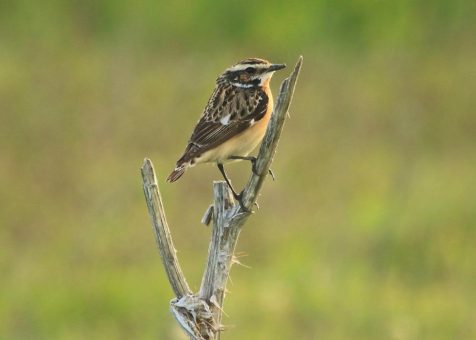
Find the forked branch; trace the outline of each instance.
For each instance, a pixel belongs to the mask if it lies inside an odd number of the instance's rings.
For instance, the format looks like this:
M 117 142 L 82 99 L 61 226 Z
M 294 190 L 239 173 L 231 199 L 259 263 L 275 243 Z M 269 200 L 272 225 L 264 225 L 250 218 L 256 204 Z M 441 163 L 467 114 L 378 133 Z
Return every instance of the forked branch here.
M 199 293 L 192 293 L 180 268 L 166 219 L 152 163 L 149 159 L 145 159 L 144 163 L 141 169 L 143 179 L 145 196 L 162 261 L 170 283 L 176 296 L 171 302 L 171 310 L 176 319 L 188 335 L 193 339 L 219 339 L 222 328 L 221 321 L 226 284 L 233 261 L 234 250 L 242 227 L 250 215 L 273 159 L 285 120 L 293 95 L 295 86 L 302 64 L 302 57 L 300 57 L 290 77 L 284 80 L 281 85 L 277 101 L 257 158 L 256 167 L 258 175 L 252 172 L 243 192 L 243 203 L 245 210 L 236 204 L 226 183 L 222 181 L 214 182 L 214 203 L 202 220 L 206 222 L 213 221 L 212 237 L 210 243 L 207 263 Z

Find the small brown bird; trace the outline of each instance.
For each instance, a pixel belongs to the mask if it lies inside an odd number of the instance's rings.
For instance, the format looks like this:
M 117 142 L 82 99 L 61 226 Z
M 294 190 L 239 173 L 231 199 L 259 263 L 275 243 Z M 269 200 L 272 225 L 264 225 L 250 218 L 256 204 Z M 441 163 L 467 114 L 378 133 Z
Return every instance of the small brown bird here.
M 250 160 L 253 164 L 253 172 L 256 158 L 248 156 L 261 141 L 265 133 L 273 108 L 273 97 L 269 86 L 270 80 L 274 72 L 284 68 L 286 64 L 272 64 L 264 59 L 250 58 L 242 61 L 225 70 L 225 72 L 216 79 L 216 86 L 191 136 L 183 154 L 177 162 L 174 170 L 167 178 L 167 182 L 173 182 L 179 179 L 186 169 L 200 163 L 215 162 L 236 199 L 240 200 L 241 196 L 233 189 L 222 164 L 235 160 Z

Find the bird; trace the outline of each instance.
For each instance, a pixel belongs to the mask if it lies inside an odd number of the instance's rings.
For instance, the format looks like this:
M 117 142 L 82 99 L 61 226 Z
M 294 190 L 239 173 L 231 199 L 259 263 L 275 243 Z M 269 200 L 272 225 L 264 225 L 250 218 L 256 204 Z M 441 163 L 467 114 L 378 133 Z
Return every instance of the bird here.
M 252 171 L 256 173 L 255 165 L 256 158 L 249 155 L 263 139 L 273 108 L 273 98 L 270 87 L 270 81 L 275 71 L 285 68 L 286 64 L 274 64 L 264 59 L 258 58 L 247 58 L 226 69 L 216 80 L 216 86 L 209 99 L 205 108 L 194 129 L 183 153 L 176 163 L 175 168 L 167 178 L 167 182 L 175 182 L 182 176 L 187 169 L 201 163 L 215 163 L 231 190 L 235 199 L 241 203 L 241 197 L 232 186 L 224 168 L 224 163 L 240 160 L 247 160 L 252 162 Z

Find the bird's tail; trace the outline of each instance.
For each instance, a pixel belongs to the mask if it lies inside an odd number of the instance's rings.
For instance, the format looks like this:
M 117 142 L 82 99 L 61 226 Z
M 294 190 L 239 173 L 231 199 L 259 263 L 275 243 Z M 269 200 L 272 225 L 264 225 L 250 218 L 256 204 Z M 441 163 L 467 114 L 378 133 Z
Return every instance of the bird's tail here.
M 188 161 L 187 163 L 183 163 L 177 166 L 167 178 L 166 180 L 171 183 L 177 181 L 184 173 L 186 169 L 189 165 Z

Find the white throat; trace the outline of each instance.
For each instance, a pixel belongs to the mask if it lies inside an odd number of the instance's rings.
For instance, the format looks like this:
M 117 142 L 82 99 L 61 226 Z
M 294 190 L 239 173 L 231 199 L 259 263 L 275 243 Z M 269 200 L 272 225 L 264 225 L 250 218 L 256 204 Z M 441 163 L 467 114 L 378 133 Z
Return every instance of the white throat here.
M 273 76 L 274 72 L 274 71 L 272 72 L 268 72 L 264 74 L 260 77 L 260 85 L 264 85 L 265 82 Z

